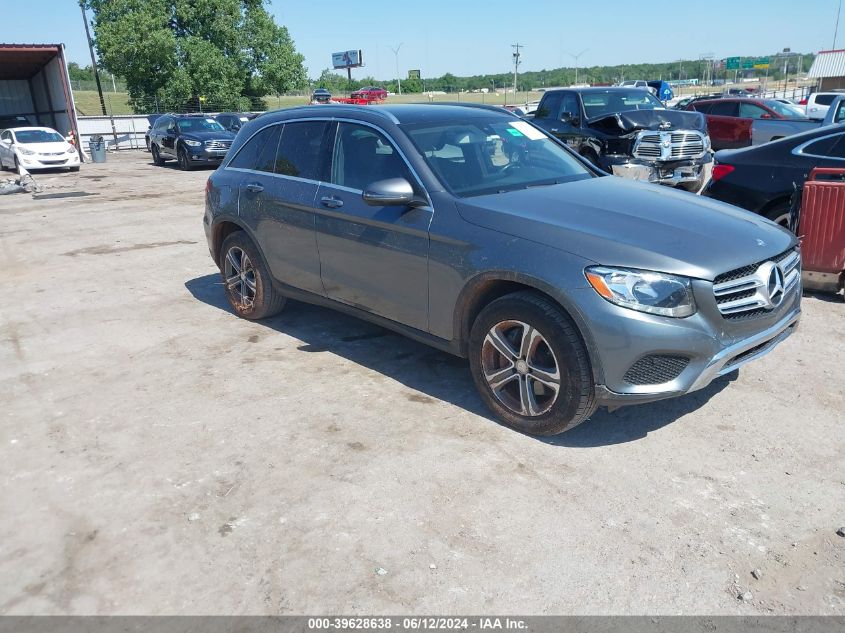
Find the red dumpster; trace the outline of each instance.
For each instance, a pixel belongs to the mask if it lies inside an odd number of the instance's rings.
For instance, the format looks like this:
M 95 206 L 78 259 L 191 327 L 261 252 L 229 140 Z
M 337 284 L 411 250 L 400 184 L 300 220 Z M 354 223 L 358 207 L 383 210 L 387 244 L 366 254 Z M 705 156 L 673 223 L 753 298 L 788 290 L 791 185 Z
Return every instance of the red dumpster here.
M 845 282 L 845 168 L 814 168 L 804 186 L 801 203 L 798 232 L 801 237 L 802 265 L 802 281 L 808 289 L 834 292 L 838 292 Z

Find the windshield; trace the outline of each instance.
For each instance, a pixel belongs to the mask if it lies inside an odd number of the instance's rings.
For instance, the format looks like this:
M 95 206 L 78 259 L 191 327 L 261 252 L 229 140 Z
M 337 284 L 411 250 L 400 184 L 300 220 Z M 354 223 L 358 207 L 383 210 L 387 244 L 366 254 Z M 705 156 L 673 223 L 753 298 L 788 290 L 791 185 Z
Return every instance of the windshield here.
M 177 126 L 180 133 L 192 133 L 204 131 L 224 131 L 222 125 L 213 119 L 203 119 L 197 118 L 195 119 L 185 119 L 177 121 Z
M 647 90 L 641 89 L 620 90 L 616 90 L 583 92 L 582 96 L 587 118 L 590 119 L 615 113 L 633 110 L 646 110 L 663 109 L 664 105 Z
M 23 130 L 14 132 L 18 143 L 24 144 L 35 143 L 41 143 L 64 142 L 65 140 L 61 135 L 54 131 L 40 130 Z
M 764 104 L 780 115 L 787 118 L 806 118 L 806 113 L 795 105 L 787 104 L 777 101 L 766 101 Z
M 458 121 L 419 124 L 407 126 L 407 134 L 427 163 L 449 190 L 461 197 L 466 197 L 503 192 L 590 178 L 592 174 L 577 160 L 544 133 L 527 122 L 496 117 L 488 120 Z

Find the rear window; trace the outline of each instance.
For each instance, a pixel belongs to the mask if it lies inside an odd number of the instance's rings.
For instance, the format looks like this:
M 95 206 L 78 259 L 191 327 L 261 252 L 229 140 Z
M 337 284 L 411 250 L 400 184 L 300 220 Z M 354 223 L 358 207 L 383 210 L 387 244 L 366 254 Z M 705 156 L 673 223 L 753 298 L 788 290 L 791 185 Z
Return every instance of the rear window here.
M 818 94 L 815 98 L 815 103 L 818 105 L 824 105 L 829 106 L 833 101 L 837 95 L 833 94 Z

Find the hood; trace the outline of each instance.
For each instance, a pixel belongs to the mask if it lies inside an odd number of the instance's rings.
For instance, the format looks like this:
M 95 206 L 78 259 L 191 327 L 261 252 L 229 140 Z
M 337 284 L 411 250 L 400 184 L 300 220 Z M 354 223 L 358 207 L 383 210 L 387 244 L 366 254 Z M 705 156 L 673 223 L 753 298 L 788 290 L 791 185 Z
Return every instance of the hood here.
M 706 119 L 700 112 L 665 109 L 657 109 L 655 110 L 631 110 L 595 118 L 588 121 L 591 127 L 598 128 L 610 133 L 624 134 L 639 130 L 694 130 L 706 133 Z
M 608 176 L 556 185 L 463 199 L 457 202 L 459 213 L 467 222 L 566 251 L 599 264 L 659 271 L 712 281 L 718 274 L 777 255 L 796 243 L 793 235 L 764 218 L 730 205 L 666 187 Z
M 185 138 L 203 141 L 212 140 L 234 140 L 235 134 L 227 130 L 213 131 L 200 130 L 198 131 L 193 131 L 181 134 L 179 138 Z

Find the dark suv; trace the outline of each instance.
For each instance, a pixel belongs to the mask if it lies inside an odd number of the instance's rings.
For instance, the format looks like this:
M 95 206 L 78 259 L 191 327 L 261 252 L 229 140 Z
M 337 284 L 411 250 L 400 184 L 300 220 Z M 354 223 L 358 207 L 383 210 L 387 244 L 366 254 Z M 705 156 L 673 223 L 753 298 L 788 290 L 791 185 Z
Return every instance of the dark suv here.
M 227 130 L 211 116 L 201 115 L 177 115 L 169 114 L 158 117 L 149 133 L 150 150 L 155 164 L 161 166 L 169 159 L 176 159 L 181 170 L 188 170 L 197 165 L 218 165 L 223 159 L 234 141 L 235 134 Z
M 528 433 L 551 434 L 566 430 L 587 418 L 599 404 L 613 406 L 668 398 L 703 388 L 713 380 L 772 350 L 793 331 L 800 314 L 800 257 L 795 236 L 767 220 L 725 204 L 666 188 L 607 176 L 540 129 L 498 107 L 450 105 L 357 106 L 324 104 L 268 113 L 244 126 L 224 164 L 210 176 L 206 189 L 204 226 L 211 255 L 221 270 L 224 292 L 236 314 L 257 320 L 280 312 L 288 296 L 345 311 L 467 359 L 483 402 L 507 424 Z

